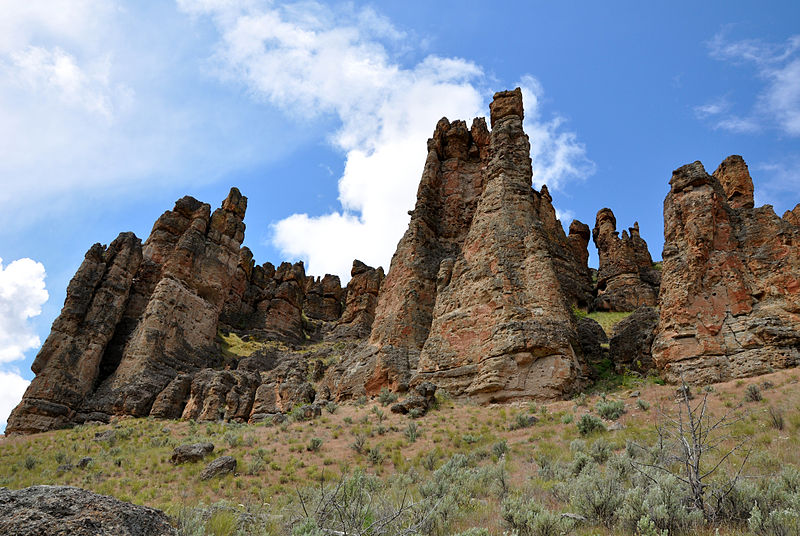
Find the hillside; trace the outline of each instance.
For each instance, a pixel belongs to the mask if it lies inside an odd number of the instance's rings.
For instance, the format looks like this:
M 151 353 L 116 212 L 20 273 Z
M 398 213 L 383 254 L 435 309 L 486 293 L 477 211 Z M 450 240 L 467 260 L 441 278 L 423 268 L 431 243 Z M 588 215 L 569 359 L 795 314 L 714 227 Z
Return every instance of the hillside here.
M 576 523 L 570 534 L 632 534 L 630 509 L 636 495 L 626 489 L 645 486 L 630 460 L 643 460 L 632 443 L 654 447 L 657 437 L 655 426 L 677 411 L 675 388 L 628 376 L 607 378 L 619 387 L 606 395 L 608 401 L 622 401 L 625 412 L 618 419 L 603 419 L 607 430 L 581 435 L 576 424 L 584 414 L 598 415 L 601 393 L 547 404 L 469 405 L 438 397 L 436 409 L 416 419 L 393 413 L 377 399 L 327 407 L 322 416 L 306 421 L 296 412 L 283 424 L 244 425 L 220 422 L 203 423 L 153 419 L 119 418 L 109 425 L 89 425 L 31 436 L 5 438 L 0 445 L 0 485 L 15 488 L 45 483 L 75 486 L 165 510 L 185 534 L 288 534 L 305 518 L 298 496 L 334 486 L 344 474 L 371 496 L 368 504 L 359 505 L 365 522 L 381 514 L 385 500 L 396 508 L 406 491 L 406 501 L 420 501 L 432 510 L 430 534 L 452 534 L 477 526 L 499 535 L 513 527 L 506 519 L 514 501 L 531 500 L 551 511 L 583 515 L 589 520 Z M 721 534 L 744 534 L 755 500 L 765 511 L 797 500 L 799 454 L 795 446 L 800 438 L 798 372 L 784 370 L 757 378 L 707 386 L 710 413 L 717 417 L 741 404 L 742 419 L 729 430 L 733 437 L 707 456 L 709 465 L 717 460 L 742 437 L 749 457 L 724 518 L 713 524 Z M 226 454 L 237 459 L 236 472 L 204 482 L 199 477 L 204 461 L 175 466 L 169 463 L 174 446 L 210 440 L 216 448 L 206 461 Z M 609 520 L 595 517 L 572 482 L 589 483 L 614 471 L 626 473 L 609 491 L 621 509 Z M 721 473 L 735 472 L 744 457 L 744 448 L 722 465 Z M 745 402 L 749 386 L 757 386 L 764 400 Z M 715 534 L 714 527 L 685 526 L 693 534 Z M 687 517 L 678 495 L 674 515 Z M 778 475 L 783 475 L 789 487 L 780 496 Z M 771 415 L 784 415 L 783 428 L 777 429 Z M 92 459 L 84 468 L 75 466 L 84 456 Z M 651 514 L 660 525 L 666 518 Z M 389 528 L 380 535 L 401 533 Z M 769 496 L 756 490 L 769 487 Z M 328 529 L 338 527 L 330 519 Z

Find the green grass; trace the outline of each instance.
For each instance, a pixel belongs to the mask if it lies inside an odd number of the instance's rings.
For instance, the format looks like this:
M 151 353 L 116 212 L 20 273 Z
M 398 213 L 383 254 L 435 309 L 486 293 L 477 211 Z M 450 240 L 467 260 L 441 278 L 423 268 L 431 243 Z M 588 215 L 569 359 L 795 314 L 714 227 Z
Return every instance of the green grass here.
M 609 338 L 613 335 L 613 329 L 615 325 L 632 314 L 632 312 L 608 312 L 596 311 L 587 314 L 586 317 L 598 322 L 606 333 Z

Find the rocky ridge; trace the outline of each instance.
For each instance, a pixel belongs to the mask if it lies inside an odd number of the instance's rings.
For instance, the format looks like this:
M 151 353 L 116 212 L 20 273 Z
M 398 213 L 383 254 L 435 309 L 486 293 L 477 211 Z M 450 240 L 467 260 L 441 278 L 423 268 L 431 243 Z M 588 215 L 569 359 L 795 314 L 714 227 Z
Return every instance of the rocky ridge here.
M 567 235 L 557 217 L 548 188 L 534 189 L 528 138 L 522 127 L 524 114 L 520 89 L 497 93 L 490 107 L 491 131 L 482 117 L 471 122 L 440 120 L 434 130 L 409 227 L 397 246 L 388 274 L 355 260 L 346 288 L 337 276 L 308 277 L 302 263 L 256 264 L 251 251 L 243 245 L 247 199 L 234 187 L 217 210 L 188 196 L 159 218 L 144 245 L 133 233 L 122 233 L 109 246 L 92 245 L 69 286 L 64 307 L 32 366 L 36 376 L 8 421 L 7 433 L 33 433 L 121 415 L 247 422 L 280 421 L 295 410 L 302 419 L 318 415 L 323 402 L 379 393 L 382 389 L 411 393 L 398 409 L 423 400 L 428 407 L 437 388 L 480 403 L 565 397 L 589 382 L 596 366 L 609 359 L 618 371 L 659 372 L 671 381 L 705 382 L 756 374 L 798 363 L 800 204 L 779 219 L 769 207 L 754 208 L 752 180 L 742 157 L 731 156 L 710 176 L 698 161 L 675 171 L 664 206 L 666 238 L 662 271 L 657 270 L 636 224 L 619 235 L 612 210 L 599 210 L 594 229 L 574 220 Z M 579 310 L 636 311 L 609 333 Z M 600 262 L 595 285 L 588 263 L 590 238 L 597 248 Z

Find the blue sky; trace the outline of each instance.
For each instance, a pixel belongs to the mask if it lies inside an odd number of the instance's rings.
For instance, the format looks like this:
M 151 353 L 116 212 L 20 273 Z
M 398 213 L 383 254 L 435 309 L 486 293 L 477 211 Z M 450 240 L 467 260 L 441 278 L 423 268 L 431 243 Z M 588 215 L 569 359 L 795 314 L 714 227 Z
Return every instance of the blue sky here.
M 31 376 L 30 363 L 63 304 L 66 286 L 92 242 L 109 243 L 119 232 L 132 230 L 144 240 L 156 218 L 187 193 L 217 207 L 232 185 L 249 197 L 246 240 L 259 262 L 304 259 L 310 274 L 346 273 L 353 257 L 386 267 L 406 224 L 425 157 L 425 142 L 440 116 L 468 119 L 486 114 L 493 91 L 523 86 L 536 184 L 547 183 L 565 225 L 574 217 L 592 226 L 598 209 L 612 207 L 621 229 L 638 221 L 655 259 L 661 257 L 662 207 L 672 169 L 699 158 L 711 172 L 727 154 L 743 154 L 754 178 L 757 204 L 772 203 L 780 214 L 800 200 L 800 8 L 796 2 L 513 2 L 441 1 L 301 3 L 220 0 L 123 2 L 112 0 L 32 1 L 0 0 L 0 331 L 0 430 Z

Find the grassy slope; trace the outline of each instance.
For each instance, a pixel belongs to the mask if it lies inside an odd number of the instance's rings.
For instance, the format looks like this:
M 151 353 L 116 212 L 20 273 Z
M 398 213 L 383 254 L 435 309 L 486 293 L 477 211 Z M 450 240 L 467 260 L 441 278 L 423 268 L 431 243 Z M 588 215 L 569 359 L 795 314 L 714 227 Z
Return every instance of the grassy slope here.
M 543 456 L 553 460 L 570 460 L 570 442 L 579 437 L 575 423 L 583 413 L 593 412 L 599 396 L 590 396 L 586 401 L 567 401 L 538 405 L 527 404 L 481 407 L 448 401 L 424 417 L 414 420 L 420 437 L 412 443 L 405 434 L 411 419 L 391 413 L 374 400 L 363 406 L 345 405 L 311 422 L 293 422 L 278 426 L 249 426 L 220 423 L 201 423 L 124 418 L 110 425 L 89 425 L 27 437 L 4 438 L 0 443 L 0 486 L 19 488 L 35 484 L 61 484 L 77 486 L 176 514 L 184 507 L 223 501 L 244 505 L 268 505 L 273 512 L 295 499 L 296 489 L 359 467 L 383 477 L 413 469 L 424 478 L 431 473 L 431 458 L 437 467 L 455 453 L 492 452 L 492 446 L 504 439 L 511 450 L 504 458 L 512 489 L 533 486 L 541 490 L 541 499 L 556 509 L 570 509 L 546 493 L 552 484 L 539 477 L 537 461 Z M 764 401 L 748 403 L 749 416 L 737 425 L 737 433 L 748 435 L 755 449 L 747 470 L 750 475 L 770 475 L 786 465 L 799 465 L 800 392 L 797 388 L 798 371 L 789 370 L 764 377 L 718 384 L 710 396 L 711 410 L 718 415 L 743 400 L 747 385 L 768 380 L 775 386 L 763 391 Z M 629 389 L 610 394 L 609 398 L 624 400 L 627 412 L 619 420 L 625 429 L 600 433 L 621 452 L 627 440 L 651 441 L 655 438 L 654 426 L 660 409 L 674 407 L 674 387 L 654 385 L 643 379 L 624 382 L 637 389 L 652 408 L 643 411 L 631 397 Z M 232 455 L 240 462 L 237 474 L 205 482 L 198 480 L 203 463 L 172 466 L 168 461 L 174 445 L 210 439 L 217 446 L 214 455 Z M 453 530 L 475 525 L 488 527 L 492 534 L 502 534 L 498 500 L 486 496 L 482 506 L 454 521 Z M 378 447 L 385 458 L 379 462 L 350 448 L 357 434 L 363 434 L 369 447 Z M 781 408 L 788 418 L 784 431 L 771 428 L 766 410 L 770 406 Z M 541 420 L 530 428 L 510 430 L 518 414 L 534 412 Z M 59 465 L 76 462 L 85 455 L 95 460 L 85 469 L 58 470 Z M 112 428 L 117 432 L 115 441 L 94 441 L 95 434 Z M 599 526 L 576 534 L 618 534 Z M 323 441 L 318 451 L 308 450 L 313 437 Z

